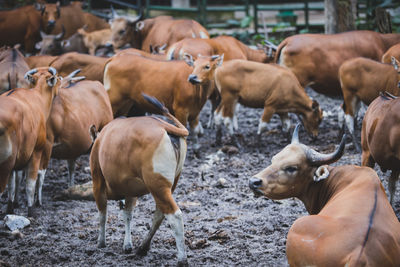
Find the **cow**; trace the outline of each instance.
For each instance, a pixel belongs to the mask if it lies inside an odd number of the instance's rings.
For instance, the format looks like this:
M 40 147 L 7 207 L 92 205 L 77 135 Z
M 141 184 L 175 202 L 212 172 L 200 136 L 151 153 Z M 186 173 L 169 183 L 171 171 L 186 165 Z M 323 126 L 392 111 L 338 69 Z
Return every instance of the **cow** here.
M 9 46 L 13 46 L 17 44 L 22 44 L 25 53 L 33 53 L 35 50 L 35 45 L 40 39 L 41 17 L 41 5 L 28 5 L 13 10 L 7 11 L 0 11 L 0 46 L 6 45 Z
M 29 70 L 25 75 L 26 78 L 34 87 L 29 89 L 21 88 L 16 88 L 10 91 L 0 95 L 0 192 L 3 192 L 7 183 L 9 187 L 9 197 L 7 209 L 7 213 L 13 212 L 15 183 L 15 175 L 11 175 L 13 171 L 25 169 L 26 173 L 26 190 L 28 206 L 28 216 L 33 216 L 33 207 L 35 188 L 38 174 L 43 176 L 43 170 L 39 170 L 40 161 L 46 142 L 46 121 L 50 114 L 53 99 L 57 93 L 59 85 L 59 79 L 54 68 L 48 67 Z
M 69 176 L 68 182 L 69 186 L 74 186 L 74 178 L 75 162 L 78 157 L 89 152 L 93 143 L 94 135 L 93 130 L 101 131 L 104 126 L 113 119 L 111 107 L 107 94 L 102 84 L 97 81 L 78 81 L 86 77 L 73 77 L 80 71 L 78 69 L 63 79 L 57 95 L 54 99 L 46 127 L 47 140 L 40 164 L 40 170 L 46 171 L 50 158 L 67 159 Z M 38 192 L 37 205 L 42 206 L 42 187 L 45 176 L 44 174 L 38 178 Z
M 113 18 L 111 21 L 112 41 L 115 51 L 128 44 L 129 44 L 134 48 L 143 50 L 149 52 L 150 45 L 154 46 L 158 45 L 160 46 L 166 44 L 167 47 L 176 42 L 185 38 L 209 38 L 209 35 L 206 29 L 197 22 L 193 20 L 175 20 L 169 16 L 163 16 L 142 20 L 142 12 L 136 17 L 132 18 L 119 16 L 113 10 Z
M 38 56 L 32 56 L 26 57 L 24 58 L 30 69 L 41 67 L 50 66 L 50 64 L 58 58 L 58 56 L 40 55 L 36 55 Z
M 77 69 L 81 69 L 81 75 L 86 77 L 86 79 L 90 80 L 94 80 L 98 81 L 103 82 L 103 72 L 105 63 L 108 59 L 106 58 L 77 53 L 78 52 L 70 52 L 60 56 L 55 60 L 51 62 L 51 66 L 55 68 L 59 73 L 60 76 L 66 76 L 72 72 Z
M 167 54 L 167 59 L 172 60 L 177 59 L 184 60 L 184 54 L 190 54 L 196 59 L 198 55 L 206 56 L 219 55 L 224 54 L 224 60 L 227 61 L 234 59 L 241 59 L 265 63 L 269 63 L 273 60 L 267 56 L 263 50 L 258 50 L 252 49 L 235 38 L 230 36 L 219 36 L 211 39 L 193 38 L 187 38 L 179 41 L 169 47 Z
M 110 29 L 106 29 L 95 31 L 89 33 L 83 28 L 79 28 L 81 29 L 78 29 L 77 33 L 81 35 L 85 46 L 86 46 L 89 52 L 89 54 L 94 56 L 97 48 L 104 46 L 105 46 L 109 43 L 111 43 L 111 31 Z
M 400 99 L 385 92 L 375 99 L 369 106 L 366 112 L 362 123 L 361 142 L 362 153 L 361 160 L 361 165 L 373 168 L 376 162 L 378 164 L 383 172 L 390 170 L 392 171 L 389 181 L 390 202 L 392 205 L 396 189 L 396 185 L 400 172 L 400 147 L 398 143 L 399 137 L 399 133 L 398 126 L 400 122 L 400 118 L 397 112 L 400 111 Z
M 52 56 L 56 55 L 60 55 L 64 53 L 64 50 L 62 46 L 62 40 L 64 36 L 65 32 L 64 26 L 61 33 L 53 35 L 54 34 L 47 34 L 41 31 L 40 32 L 41 37 L 42 39 L 40 42 L 36 43 L 35 48 L 39 50 L 40 50 L 39 55 L 52 55 Z
M 183 125 L 189 124 L 194 133 L 195 150 L 198 151 L 199 147 L 197 141 L 197 137 L 202 133 L 202 129 L 199 123 L 199 114 L 212 91 L 213 85 L 209 84 L 199 85 L 194 85 L 188 82 L 188 76 L 192 71 L 192 67 L 188 66 L 184 61 L 162 61 L 141 56 L 136 53 L 126 52 L 122 50 L 106 62 L 104 70 L 104 86 L 108 93 L 115 118 L 126 113 L 132 106 L 136 114 L 142 114 L 145 112 L 156 112 L 152 106 L 146 102 L 140 94 L 143 93 L 153 96 L 160 100 Z
M 154 214 L 153 223 L 147 236 L 136 252 L 141 255 L 145 255 L 149 249 L 151 240 L 165 217 L 172 228 L 178 252 L 178 266 L 188 266 L 187 257 L 185 252 L 184 235 L 184 228 L 181 211 L 173 198 L 172 194 L 177 185 L 183 166 L 187 151 L 186 140 L 188 132 L 182 123 L 173 116 L 169 112 L 160 102 L 154 98 L 144 95 L 144 99 L 153 103 L 155 110 L 170 119 L 175 125 L 166 122 L 156 117 L 145 117 L 119 118 L 106 125 L 95 140 L 90 157 L 90 165 L 93 183 L 93 193 L 99 212 L 100 228 L 98 242 L 98 247 L 105 247 L 105 226 L 107 218 L 107 199 L 125 199 L 125 207 L 123 213 L 125 225 L 125 235 L 123 247 L 124 251 L 128 252 L 132 251 L 131 228 L 132 210 L 138 197 L 151 193 L 156 203 L 156 210 Z
M 391 64 L 392 60 L 391 58 L 393 57 L 399 61 L 400 61 L 400 43 L 398 43 L 389 48 L 386 52 L 382 57 L 381 62 L 384 63 Z
M 87 31 L 90 32 L 97 30 L 105 29 L 110 27 L 106 21 L 95 16 L 82 10 L 82 2 L 74 1 L 69 5 L 60 7 L 59 1 L 55 4 L 46 4 L 42 9 L 42 23 L 45 27 L 44 29 L 46 34 L 58 34 L 62 31 L 62 27 L 65 26 L 65 33 L 64 38 L 68 38 L 74 34 L 77 30 L 87 24 Z
M 310 215 L 297 219 L 291 227 L 286 240 L 286 256 L 290 266 L 400 266 L 400 224 L 393 210 L 390 205 L 381 182 L 375 171 L 370 168 L 351 165 L 339 166 L 334 167 L 327 165 L 338 160 L 343 153 L 345 145 L 345 136 L 335 151 L 329 154 L 322 154 L 299 142 L 297 128 L 294 132 L 291 144 L 287 145 L 282 151 L 272 157 L 271 165 L 249 179 L 249 187 L 258 194 L 262 194 L 271 199 L 282 199 L 295 197 L 301 200 Z
M 366 58 L 358 57 L 344 62 L 339 69 L 339 78 L 342 90 L 344 101 L 342 107 L 339 111 L 338 118 L 339 125 L 344 130 L 345 124 L 351 135 L 355 147 L 358 152 L 362 152 L 354 132 L 354 118 L 357 116 L 360 104 L 360 101 L 367 105 L 369 105 L 379 94 L 379 92 L 386 91 L 392 94 L 398 95 L 400 90 L 398 86 L 400 79 L 400 72 L 399 67 L 400 63 L 394 58 L 392 58 L 392 65 L 380 63 L 380 62 Z
M 267 129 L 267 124 L 274 113 L 280 114 L 284 131 L 288 133 L 290 126 L 290 121 L 288 117 L 288 112 L 298 113 L 307 131 L 314 137 L 318 135 L 318 127 L 322 119 L 322 112 L 317 101 L 311 100 L 300 85 L 298 81 L 291 71 L 287 69 L 274 64 L 266 64 L 243 60 L 232 60 L 222 64 L 222 60 L 218 60 L 220 56 L 205 57 L 201 56 L 195 62 L 190 56 L 186 54 L 186 60 L 190 62 L 194 67 L 192 74 L 188 78 L 191 82 L 201 84 L 205 82 L 215 81 L 215 83 L 221 96 L 221 102 L 215 112 L 215 123 L 217 127 L 217 144 L 221 143 L 221 124 L 223 119 L 232 138 L 234 137 L 234 129 L 238 128 L 235 112 L 235 108 L 237 103 L 254 108 L 263 108 L 264 112 L 259 124 L 257 134 L 260 135 L 263 131 Z
M 275 57 L 275 62 L 292 70 L 298 79 L 303 87 L 309 86 L 314 90 L 320 93 L 333 96 L 341 94 L 338 72 L 340 65 L 347 60 L 356 57 L 364 57 L 379 61 L 384 53 L 393 45 L 400 42 L 400 34 L 382 34 L 371 31 L 351 31 L 337 34 L 303 34 L 291 36 L 282 41 L 278 47 Z
M 25 61 L 23 55 L 19 52 L 18 47 L 8 48 L 2 47 L 4 48 L 0 48 L 0 94 L 6 91 L 10 90 L 14 88 L 26 87 L 28 85 L 24 78 L 25 73 L 29 70 L 29 67 Z

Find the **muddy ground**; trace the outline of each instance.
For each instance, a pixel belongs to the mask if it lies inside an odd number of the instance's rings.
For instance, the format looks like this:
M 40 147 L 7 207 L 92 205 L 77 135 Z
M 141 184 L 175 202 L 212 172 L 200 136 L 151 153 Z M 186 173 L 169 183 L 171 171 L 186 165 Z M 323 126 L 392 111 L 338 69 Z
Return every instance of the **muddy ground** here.
M 275 201 L 261 197 L 256 199 L 248 187 L 248 179 L 269 164 L 271 157 L 288 144 L 288 140 L 280 131 L 280 119 L 275 115 L 269 125 L 270 131 L 263 134 L 260 141 L 256 137 L 257 126 L 262 110 L 241 108 L 239 115 L 239 132 L 237 136 L 241 145 L 238 152 L 230 146 L 228 137 L 223 139 L 225 147 L 222 151 L 214 145 L 215 130 L 206 129 L 205 134 L 200 140 L 202 146 L 200 159 L 194 156 L 190 138 L 188 142 L 188 152 L 182 176 L 174 195 L 184 215 L 186 246 L 190 266 L 287 266 L 285 251 L 285 241 L 288 230 L 296 219 L 307 214 L 302 203 L 296 199 Z M 117 201 L 109 201 L 108 205 L 109 215 L 107 225 L 107 248 L 97 249 L 98 223 L 97 207 L 93 201 L 81 201 L 56 198 L 58 194 L 67 187 L 67 167 L 64 161 L 52 160 L 46 178 L 43 191 L 44 197 L 44 206 L 36 210 L 37 214 L 30 226 L 22 230 L 22 238 L 0 237 L 0 259 L 12 266 L 172 266 L 176 264 L 176 250 L 173 235 L 165 221 L 153 239 L 152 246 L 147 256 L 141 257 L 132 254 L 125 254 L 122 249 L 124 230 L 122 217 Z M 319 101 L 326 114 L 320 128 L 320 135 L 314 143 L 302 130 L 300 137 L 302 142 L 312 146 L 322 152 L 331 152 L 338 142 L 337 109 L 342 100 L 324 97 L 309 90 L 310 95 Z M 154 208 L 154 200 L 148 195 L 140 199 L 134 211 L 132 237 L 134 247 L 138 247 L 149 228 Z M 83 156 L 78 161 L 76 175 L 76 183 L 84 183 L 91 179 L 88 168 L 88 156 Z M 337 164 L 360 164 L 360 156 L 353 148 L 349 139 L 345 154 Z M 25 195 L 21 194 L 21 206 L 15 213 L 26 216 L 27 212 Z M 0 200 L 0 217 L 3 217 L 6 207 L 6 198 L 5 193 Z M 394 206 L 396 214 L 400 216 L 400 197 L 397 193 Z M 389 173 L 378 172 L 386 189 Z M 203 112 L 201 118 L 204 126 L 207 121 L 208 112 Z M 225 184 L 220 183 L 221 178 L 225 179 Z M 296 117 L 292 115 L 292 120 L 296 122 Z

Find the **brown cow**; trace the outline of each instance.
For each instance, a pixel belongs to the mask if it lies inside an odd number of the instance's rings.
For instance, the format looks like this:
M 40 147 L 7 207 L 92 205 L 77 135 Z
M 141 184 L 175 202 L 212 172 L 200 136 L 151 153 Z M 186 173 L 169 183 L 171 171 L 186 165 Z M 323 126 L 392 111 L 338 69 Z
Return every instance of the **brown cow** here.
M 151 240 L 165 216 L 172 229 L 178 252 L 178 266 L 187 266 L 187 257 L 185 252 L 184 235 L 184 228 L 181 211 L 173 198 L 172 194 L 177 185 L 183 166 L 187 150 L 186 143 L 187 130 L 159 101 L 144 95 L 146 100 L 152 102 L 157 113 L 161 113 L 178 126 L 173 125 L 155 117 L 141 117 L 117 119 L 105 126 L 95 142 L 90 157 L 90 164 L 93 182 L 93 192 L 99 212 L 100 222 L 100 228 L 98 242 L 98 247 L 105 247 L 105 226 L 107 218 L 107 199 L 125 199 L 124 217 L 125 227 L 125 235 L 123 247 L 124 251 L 128 252 L 132 251 L 131 228 L 132 210 L 138 197 L 151 193 L 156 203 L 156 210 L 154 214 L 153 224 L 146 238 L 137 251 L 141 255 L 146 254 L 150 247 Z
M 135 48 L 149 52 L 150 45 L 154 46 L 167 44 L 167 47 L 176 42 L 185 38 L 209 38 L 207 30 L 197 22 L 193 20 L 175 20 L 171 17 L 167 16 L 161 16 L 141 21 L 141 14 L 135 18 L 120 17 L 113 11 L 113 20 L 111 21 L 112 41 L 114 49 L 118 49 L 128 44 Z
M 41 13 L 37 10 L 42 8 L 40 5 L 29 5 L 12 10 L 8 11 L 0 11 L 0 46 L 6 45 L 9 46 L 13 46 L 18 43 L 23 45 L 24 51 L 28 53 L 33 53 L 35 50 L 35 44 L 40 41 Z
M 275 58 L 275 62 L 279 64 L 287 67 L 294 72 L 303 87 L 309 86 L 316 91 L 323 94 L 332 95 L 340 95 L 341 93 L 338 72 L 340 65 L 347 60 L 356 57 L 364 57 L 379 61 L 384 53 L 393 45 L 400 42 L 400 34 L 382 34 L 370 31 L 352 31 L 342 33 L 329 35 L 321 34 L 303 34 L 291 36 L 282 41 L 278 48 Z
M 40 50 L 39 55 L 60 55 L 64 53 L 64 51 L 62 45 L 62 40 L 64 36 L 65 32 L 65 30 L 63 26 L 62 28 L 62 32 L 58 34 L 53 35 L 51 34 L 48 35 L 41 31 L 40 32 L 41 37 L 42 39 L 40 42 L 36 43 L 35 48 L 39 50 Z
M 51 66 L 55 68 L 59 73 L 60 76 L 66 76 L 70 73 L 77 69 L 81 69 L 81 75 L 85 76 L 89 80 L 94 80 L 98 81 L 103 82 L 103 72 L 105 63 L 108 59 L 106 58 L 77 53 L 75 52 L 70 52 L 60 56 L 55 60 L 51 62 Z
M 394 45 L 388 49 L 384 55 L 382 57 L 381 62 L 384 63 L 391 64 L 392 60 L 391 58 L 393 57 L 400 61 L 400 43 L 399 43 L 395 45 Z
M 31 69 L 35 68 L 40 67 L 50 66 L 51 63 L 58 58 L 58 56 L 40 55 L 36 56 L 33 56 L 25 57 L 25 60 L 29 67 Z
M 76 32 L 82 36 L 84 44 L 87 48 L 89 52 L 89 54 L 94 56 L 97 48 L 102 47 L 100 46 L 105 46 L 109 43 L 111 43 L 111 30 L 109 29 L 104 29 L 96 31 L 91 32 L 87 32 L 83 27 Z
M 361 162 L 363 166 L 368 166 L 373 168 L 376 162 L 383 171 L 392 170 L 389 181 L 390 203 L 393 203 L 393 199 L 396 191 L 396 183 L 399 177 L 400 171 L 400 146 L 399 141 L 400 133 L 399 129 L 400 121 L 400 99 L 399 99 L 386 94 L 378 97 L 371 103 L 366 112 L 363 120 L 361 138 L 362 154 L 362 158 Z
M 360 101 L 367 105 L 369 105 L 379 94 L 379 92 L 386 91 L 392 94 L 399 95 L 399 90 L 398 85 L 400 78 L 399 62 L 394 57 L 392 63 L 394 65 L 384 64 L 370 59 L 358 57 L 344 62 L 339 69 L 339 76 L 344 102 L 341 109 L 339 110 L 338 119 L 339 124 L 342 128 L 346 125 L 347 128 L 352 137 L 354 145 L 359 153 L 361 149 L 354 133 L 354 118 L 357 116 L 360 104 Z
M 25 89 L 28 85 L 24 78 L 25 73 L 29 70 L 29 67 L 25 61 L 23 55 L 19 51 L 17 47 L 11 48 L 0 48 L 0 94 L 6 91 L 10 90 L 14 88 L 19 88 L 24 87 Z
M 289 131 L 290 123 L 287 113 L 291 112 L 299 114 L 307 131 L 315 137 L 318 133 L 318 127 L 322 119 L 322 111 L 319 106 L 318 102 L 311 100 L 300 85 L 294 74 L 287 69 L 274 64 L 265 64 L 243 60 L 232 60 L 227 62 L 220 66 L 221 62 L 216 61 L 217 57 L 200 57 L 193 63 L 194 67 L 193 73 L 189 76 L 189 80 L 200 84 L 204 82 L 215 81 L 221 96 L 221 102 L 215 112 L 215 123 L 218 127 L 217 138 L 217 143 L 220 143 L 221 133 L 221 124 L 223 118 L 231 136 L 233 137 L 233 130 L 238 128 L 235 113 L 235 108 L 238 103 L 249 107 L 258 108 L 263 108 L 264 112 L 259 124 L 257 134 L 259 135 L 267 128 L 267 124 L 274 113 L 278 113 L 281 117 L 284 131 Z M 190 57 L 186 60 L 191 61 Z
M 7 209 L 7 213 L 13 212 L 13 208 L 15 184 L 15 176 L 11 175 L 12 171 L 25 169 L 27 178 L 26 181 L 26 189 L 28 204 L 28 216 L 32 216 L 32 208 L 34 199 L 35 187 L 38 174 L 43 175 L 39 170 L 40 161 L 46 142 L 46 122 L 49 115 L 53 100 L 57 92 L 59 84 L 55 69 L 46 67 L 31 70 L 27 72 L 25 76 L 34 87 L 30 89 L 17 88 L 5 93 L 0 96 L 0 192 L 3 192 L 7 183 L 9 184 L 9 200 Z
M 108 93 L 113 110 L 114 116 L 124 115 L 128 109 L 132 106 L 136 109 L 139 114 L 145 112 L 155 112 L 154 108 L 145 101 L 141 95 L 142 92 L 155 97 L 164 103 L 167 107 L 178 119 L 181 123 L 186 125 L 188 121 L 190 126 L 194 131 L 194 141 L 196 150 L 199 148 L 197 142 L 197 136 L 202 133 L 198 117 L 201 110 L 211 93 L 213 88 L 210 84 L 204 85 L 193 85 L 188 82 L 188 77 L 192 70 L 184 61 L 161 61 L 140 56 L 135 53 L 120 51 L 106 63 L 104 71 L 104 85 Z
M 81 79 L 85 77 L 71 78 L 80 70 L 77 70 L 62 80 L 62 84 L 59 89 L 58 94 L 54 99 L 46 127 L 47 133 L 47 140 L 45 149 L 40 164 L 40 169 L 43 173 L 38 180 L 38 205 L 41 206 L 42 202 L 42 187 L 44 180 L 44 175 L 47 168 L 50 157 L 60 159 L 66 159 L 68 163 L 69 179 L 69 186 L 74 185 L 74 179 L 75 161 L 79 156 L 88 152 L 92 145 L 93 141 L 88 130 L 93 126 L 99 131 L 109 122 L 113 119 L 111 107 L 107 94 L 102 84 L 97 81 L 87 81 L 75 82 L 74 79 Z
M 272 199 L 280 199 L 296 197 L 302 201 L 310 215 L 297 219 L 289 230 L 286 243 L 286 253 L 289 266 L 400 266 L 400 224 L 388 201 L 383 187 L 377 174 L 370 168 L 349 165 L 333 167 L 326 165 L 337 161 L 343 153 L 345 142 L 345 137 L 336 151 L 330 154 L 321 154 L 298 141 L 297 130 L 295 130 L 293 142 L 272 158 L 271 165 L 257 174 L 249 180 L 249 187 L 257 193 L 261 193 Z

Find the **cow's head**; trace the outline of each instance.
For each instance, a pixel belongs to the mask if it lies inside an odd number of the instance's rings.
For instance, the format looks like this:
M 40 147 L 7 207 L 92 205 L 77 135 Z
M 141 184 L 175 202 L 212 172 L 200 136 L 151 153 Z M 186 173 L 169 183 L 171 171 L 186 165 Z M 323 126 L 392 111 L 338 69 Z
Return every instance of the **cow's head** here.
M 224 54 L 221 55 L 205 56 L 198 55 L 197 59 L 194 61 L 192 56 L 184 52 L 184 60 L 189 66 L 193 66 L 193 72 L 189 76 L 187 80 L 193 84 L 202 84 L 214 79 L 214 74 L 217 67 L 221 66 L 223 62 Z
M 111 30 L 111 37 L 112 43 L 115 49 L 119 49 L 127 44 L 131 44 L 135 48 L 141 49 L 141 44 L 139 44 L 140 40 L 138 40 L 138 32 L 143 29 L 144 25 L 140 20 L 142 19 L 142 11 L 137 17 L 119 16 L 111 6 L 112 14 L 112 19 L 110 20 Z
M 62 37 L 63 39 L 65 33 L 65 29 L 63 25 L 62 26 L 62 32 L 58 34 L 52 35 L 48 35 L 41 31 L 40 32 L 40 36 L 41 34 L 42 41 L 38 42 L 35 46 L 36 49 L 40 50 L 40 54 L 43 55 L 47 54 L 48 55 L 59 55 L 63 53 L 62 42 Z
M 56 23 L 56 20 L 59 19 L 61 14 L 60 9 L 60 2 L 55 3 L 57 4 L 45 4 L 41 9 L 42 22 L 41 24 L 43 28 L 44 28 L 46 33 L 50 33 L 54 28 Z
M 27 72 L 26 73 L 24 77 L 28 82 L 30 85 L 30 87 L 40 91 L 43 94 L 51 94 L 52 98 L 58 94 L 58 88 L 59 86 L 57 85 L 59 81 L 56 69 L 52 67 L 42 67 L 38 68 L 32 69 Z
M 84 43 L 83 36 L 77 32 L 75 33 L 67 39 L 61 41 L 61 45 L 64 53 L 70 52 L 74 52 L 75 51 L 81 53 L 88 53 L 88 48 L 86 47 Z
M 323 112 L 321 108 L 320 107 L 318 102 L 314 100 L 312 100 L 311 107 L 308 108 L 304 113 L 300 115 L 300 118 L 306 130 L 313 138 L 317 137 L 318 133 L 318 128 L 320 124 L 322 121 L 323 116 Z
M 292 197 L 299 197 L 311 183 L 315 183 L 320 181 L 329 177 L 329 171 L 326 164 L 332 163 L 336 161 L 343 155 L 345 144 L 346 135 L 344 135 L 338 148 L 333 152 L 329 154 L 322 154 L 299 142 L 298 135 L 299 125 L 297 125 L 293 133 L 292 142 L 272 158 L 271 165 L 257 174 L 249 180 L 249 187 L 257 193 L 260 193 L 272 199 L 282 199 Z

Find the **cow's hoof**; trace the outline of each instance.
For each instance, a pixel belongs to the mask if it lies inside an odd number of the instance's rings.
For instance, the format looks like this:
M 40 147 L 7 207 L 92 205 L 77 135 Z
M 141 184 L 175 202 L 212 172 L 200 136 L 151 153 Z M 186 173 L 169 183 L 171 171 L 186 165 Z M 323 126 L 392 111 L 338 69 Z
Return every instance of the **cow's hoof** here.
M 35 204 L 36 207 L 42 207 L 42 204 L 38 201 L 36 201 Z
M 8 201 L 7 207 L 6 214 L 13 214 L 14 212 L 14 203 L 10 201 Z
M 131 253 L 133 248 L 132 244 L 127 244 L 129 245 L 124 245 L 123 249 L 126 254 L 127 254 Z
M 146 256 L 148 252 L 149 248 L 149 247 L 144 246 L 140 246 L 136 251 L 136 254 L 140 256 Z
M 189 266 L 187 259 L 183 259 L 185 260 L 178 261 L 178 262 L 177 266 L 180 267 L 185 267 Z
M 34 208 L 32 207 L 28 207 L 28 217 L 35 217 Z
M 98 246 L 98 248 L 102 248 L 106 247 L 105 242 L 98 242 L 97 248 Z

